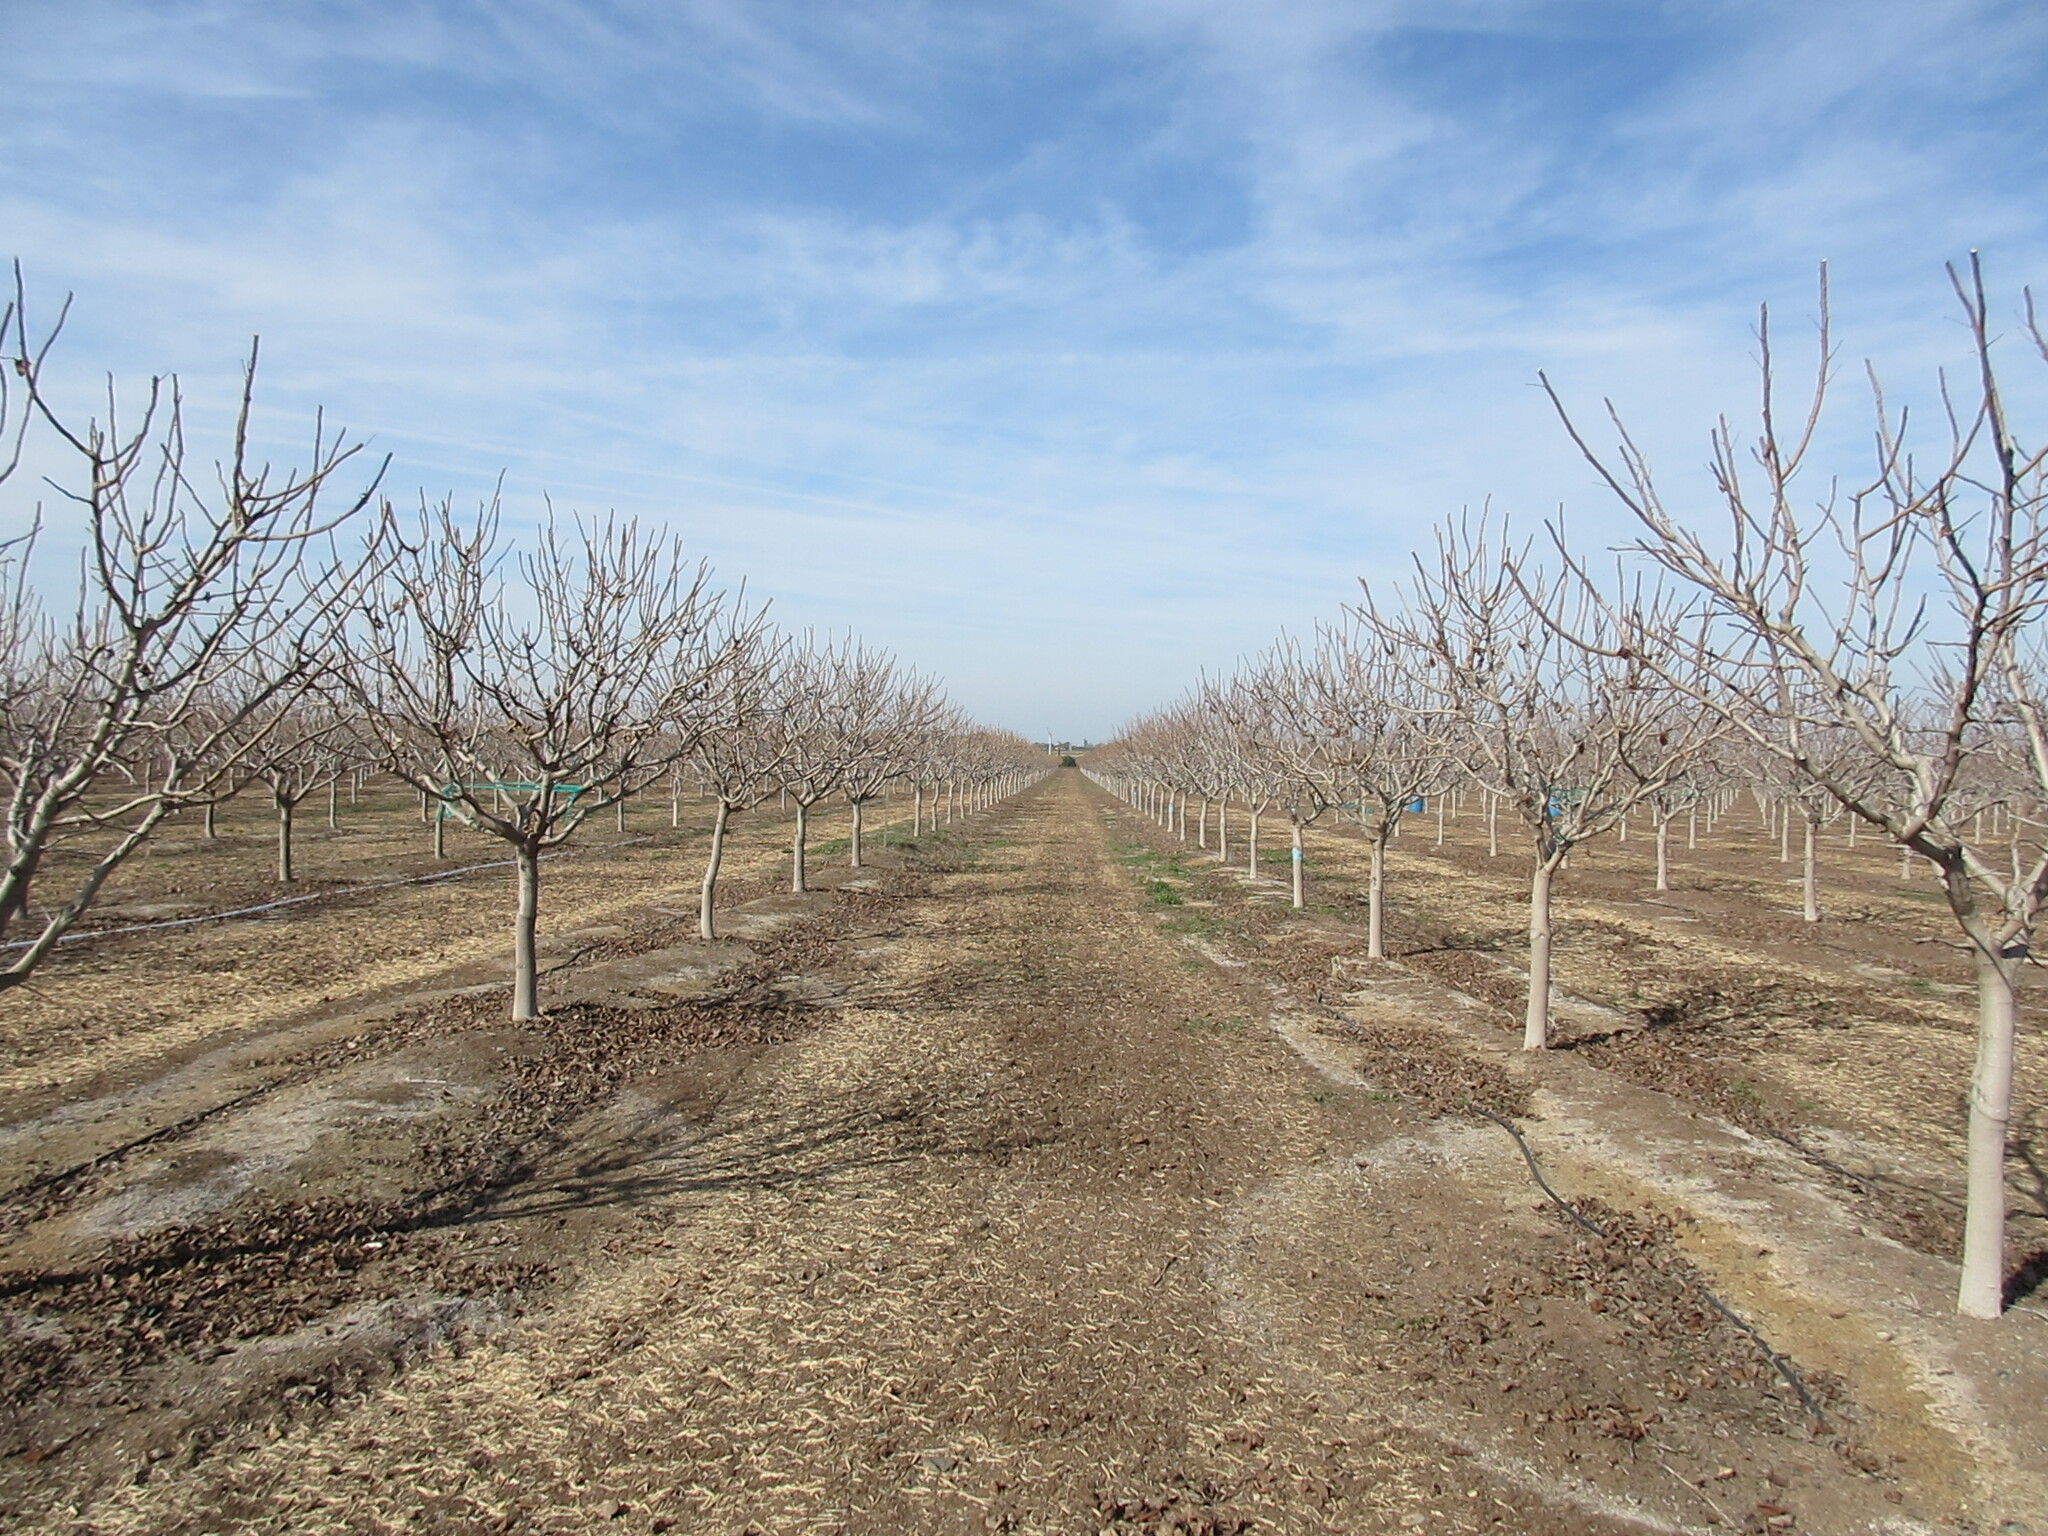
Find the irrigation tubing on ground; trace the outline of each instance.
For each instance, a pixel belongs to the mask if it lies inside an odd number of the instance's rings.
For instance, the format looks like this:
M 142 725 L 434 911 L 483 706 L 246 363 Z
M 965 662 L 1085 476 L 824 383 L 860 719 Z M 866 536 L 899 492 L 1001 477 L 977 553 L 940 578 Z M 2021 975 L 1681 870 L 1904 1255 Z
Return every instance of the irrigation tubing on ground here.
M 76 1176 L 114 1162 L 137 1150 L 169 1139 L 211 1118 L 273 1091 L 289 1079 L 260 1084 L 221 1102 L 150 1131 L 84 1161 L 37 1176 L 0 1194 L 0 1202 L 15 1201 Z
M 1770 1346 L 1758 1331 L 1705 1287 L 1700 1286 L 1700 1294 L 1718 1313 L 1749 1337 L 1794 1392 L 1806 1410 L 1817 1423 L 1824 1425 L 1828 1422 L 1825 1414 L 1788 1361 Z M 1533 1179 L 1545 1195 L 1583 1229 L 1604 1240 L 1608 1235 L 1556 1192 L 1544 1177 L 1526 1140 L 1517 1128 L 1502 1116 L 1469 1101 L 1463 1107 L 1497 1125 L 1509 1134 L 1521 1152 Z
M 516 860 L 498 860 L 412 877 L 353 885 L 333 890 L 314 892 L 245 907 L 187 917 L 67 933 L 56 941 L 59 946 L 98 939 L 234 919 L 313 902 L 456 878 L 469 873 L 512 866 Z M 540 855 L 543 860 L 575 856 L 590 849 L 567 849 Z M 654 840 L 650 834 L 603 846 L 620 848 Z M 0 944 L 0 952 L 30 948 L 36 941 L 17 941 Z
M 262 1084 L 137 1137 L 82 1162 L 45 1173 L 0 1193 L 0 1202 L 12 1202 L 122 1158 L 132 1152 L 185 1132 L 209 1119 L 291 1083 L 295 1078 L 289 1076 Z M 515 861 L 505 860 L 434 872 L 424 876 L 348 887 L 340 890 L 308 894 L 258 906 L 185 918 L 65 936 L 60 942 L 229 919 L 316 900 L 452 878 L 485 869 L 507 867 Z M 604 846 L 615 848 L 651 841 L 651 836 L 644 835 Z M 577 849 L 542 855 L 544 859 L 564 857 L 589 850 Z M 12 944 L 1 948 L 26 947 Z
M 1534 1181 L 1553 1203 L 1582 1228 L 1597 1237 L 1605 1239 L 1608 1234 L 1592 1222 L 1556 1192 L 1544 1177 L 1525 1138 L 1507 1119 L 1481 1106 L 1467 1102 L 1464 1107 L 1499 1126 L 1509 1134 L 1521 1152 Z

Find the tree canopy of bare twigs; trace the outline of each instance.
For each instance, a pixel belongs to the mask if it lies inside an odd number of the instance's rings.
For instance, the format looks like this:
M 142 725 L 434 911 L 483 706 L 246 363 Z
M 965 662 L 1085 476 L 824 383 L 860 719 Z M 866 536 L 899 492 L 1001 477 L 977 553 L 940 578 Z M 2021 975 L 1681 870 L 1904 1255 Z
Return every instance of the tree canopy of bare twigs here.
M 1973 349 L 1968 379 L 1942 382 L 1944 438 L 1929 454 L 1916 454 L 1905 411 L 1892 408 L 1872 371 L 1876 461 L 1858 482 L 1821 479 L 1811 500 L 1799 494 L 1832 385 L 1834 359 L 1824 271 L 1813 379 L 1789 413 L 1781 400 L 1768 310 L 1758 326 L 1762 384 L 1756 431 L 1747 437 L 1723 417 L 1712 435 L 1714 520 L 1674 508 L 1611 404 L 1612 448 L 1598 448 L 1544 379 L 1570 437 L 1638 525 L 1633 551 L 1696 598 L 1694 610 L 1667 630 L 1658 668 L 1668 681 L 1821 794 L 1933 865 L 1977 970 L 1978 1026 L 1967 1135 L 1968 1206 L 1958 1306 L 1967 1316 L 1994 1317 L 2003 1309 L 2006 1139 L 2012 1093 L 2015 971 L 2029 956 L 2048 881 L 2042 807 L 2048 803 L 2048 677 L 2039 624 L 2048 596 L 2048 444 L 2020 440 L 2000 382 L 2001 351 L 1980 263 L 1974 254 L 1966 270 L 1949 272 Z M 2048 356 L 2029 296 L 2025 334 L 2035 353 Z
M 762 627 L 744 636 L 731 661 L 727 679 L 701 717 L 702 727 L 691 758 L 703 784 L 717 802 L 700 896 L 699 933 L 706 942 L 717 938 L 715 908 L 717 888 L 731 816 L 754 807 L 778 790 L 789 743 L 778 723 L 793 706 L 797 676 L 787 639 Z
M 37 533 L 12 548 L 0 608 L 0 793 L 6 800 L 7 866 L 0 878 L 0 990 L 25 981 L 87 909 L 110 876 L 176 808 L 210 800 L 242 775 L 319 676 L 355 587 L 383 558 L 376 542 L 352 560 L 337 556 L 331 534 L 369 506 L 381 469 L 350 491 L 335 486 L 359 451 L 316 422 L 306 468 L 275 471 L 251 450 L 257 352 L 252 345 L 229 442 L 209 473 L 187 445 L 183 399 L 175 379 L 153 379 L 132 416 L 110 382 L 103 414 L 80 421 L 59 407 L 46 376 L 56 329 L 32 337 L 18 268 L 15 297 L 0 330 L 5 375 L 19 401 L 0 404 L 7 470 L 17 463 L 24 430 L 45 431 L 73 468 L 51 482 L 58 495 L 59 535 L 82 546 L 78 575 L 65 602 L 45 600 L 29 575 Z
M 1416 557 L 1416 572 L 1397 605 L 1381 604 L 1370 593 L 1358 613 L 1362 622 L 1416 671 L 1430 717 L 1447 733 L 1452 756 L 1481 787 L 1514 810 L 1531 841 L 1530 974 L 1524 1025 L 1524 1047 L 1541 1050 L 1549 1041 L 1552 888 L 1557 870 L 1575 846 L 1618 825 L 1631 810 L 1677 781 L 1711 734 L 1710 715 L 1673 708 L 1673 690 L 1653 662 L 1656 647 L 1665 642 L 1668 603 L 1637 592 L 1595 601 L 1571 571 L 1543 572 L 1499 529 L 1482 519 L 1456 519 L 1441 528 L 1434 558 Z M 1575 643 L 1580 635 L 1597 635 L 1598 644 Z
M 362 609 L 344 676 L 392 771 L 427 795 L 434 807 L 509 845 L 517 877 L 512 1016 L 537 1018 L 535 945 L 541 854 L 572 836 L 589 815 L 639 792 L 695 747 L 761 621 L 711 586 L 707 568 L 686 558 L 679 541 L 645 538 L 634 524 L 608 518 L 566 525 L 552 517 L 531 547 L 511 558 L 494 504 L 466 523 L 446 505 L 423 511 L 412 528 L 390 532 L 396 552 Z

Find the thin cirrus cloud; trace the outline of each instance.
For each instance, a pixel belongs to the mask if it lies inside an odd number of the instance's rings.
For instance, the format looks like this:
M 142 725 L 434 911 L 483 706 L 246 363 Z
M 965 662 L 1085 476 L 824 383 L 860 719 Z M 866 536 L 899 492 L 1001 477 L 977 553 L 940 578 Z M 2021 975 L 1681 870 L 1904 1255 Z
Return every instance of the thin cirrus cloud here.
M 1020 730 L 1094 734 L 1399 571 L 1430 521 L 1486 499 L 1529 520 L 1563 506 L 1592 538 L 1616 527 L 1530 382 L 1545 367 L 1579 406 L 1616 396 L 1660 464 L 1681 478 L 1700 460 L 1710 418 L 1749 400 L 1754 305 L 1768 298 L 1796 331 L 1828 257 L 1850 357 L 1874 351 L 1911 391 L 1960 351 L 1940 264 L 1982 245 L 2008 310 L 2043 267 L 2048 13 L 1998 0 L 1652 2 L 1039 0 L 1034 3 L 548 0 L 272 7 L 245 0 L 85 0 L 62 8 L 0 7 L 0 228 L 40 299 L 79 294 L 62 357 L 81 406 L 102 374 L 181 370 L 200 425 L 213 424 L 247 335 L 263 333 L 265 425 L 286 453 L 317 405 L 392 456 L 394 494 L 480 498 L 504 471 L 515 525 L 555 503 L 667 522 L 794 624 L 853 628 L 946 678 L 971 708 Z M 1829 450 L 1853 453 L 1863 424 L 1850 409 Z M 18 480 L 0 516 L 28 515 Z

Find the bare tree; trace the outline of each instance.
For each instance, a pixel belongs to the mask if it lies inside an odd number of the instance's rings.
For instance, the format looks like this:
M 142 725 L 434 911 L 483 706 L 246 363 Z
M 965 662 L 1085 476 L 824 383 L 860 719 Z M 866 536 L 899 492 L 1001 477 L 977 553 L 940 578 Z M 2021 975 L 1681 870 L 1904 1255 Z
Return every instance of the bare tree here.
M 731 815 L 749 810 L 777 791 L 788 752 L 788 739 L 778 727 L 779 718 L 791 708 L 794 682 L 787 640 L 764 629 L 748 634 L 735 654 L 726 683 L 702 717 L 702 727 L 691 760 L 703 784 L 717 802 L 700 897 L 699 934 L 707 942 L 717 938 L 715 914 L 716 892 Z
M 791 888 L 794 893 L 808 890 L 807 866 L 809 822 L 812 809 L 841 786 L 846 750 L 834 711 L 834 692 L 842 686 L 858 647 L 850 637 L 842 643 L 819 643 L 811 636 L 792 650 L 787 663 L 790 684 L 784 704 L 773 723 L 779 737 L 777 756 L 780 763 L 781 792 L 796 808 L 791 848 Z
M 1285 638 L 1240 672 L 1224 694 L 1224 707 L 1257 764 L 1255 771 L 1273 778 L 1290 826 L 1290 898 L 1295 910 L 1306 906 L 1305 830 L 1343 798 L 1345 753 L 1342 739 L 1320 709 L 1323 697 L 1314 663 L 1304 658 L 1296 642 Z
M 1382 640 L 1421 660 L 1432 712 L 1454 737 L 1454 752 L 1479 785 L 1516 811 L 1532 843 L 1529 982 L 1522 1043 L 1533 1051 L 1549 1044 L 1553 881 L 1572 848 L 1615 827 L 1628 811 L 1672 782 L 1709 736 L 1698 711 L 1673 718 L 1667 689 L 1647 658 L 1662 610 L 1654 603 L 1593 602 L 1567 575 L 1538 572 L 1482 519 L 1453 521 L 1440 531 L 1435 559 L 1418 558 L 1404 609 L 1384 610 L 1368 595 L 1359 615 Z M 1566 636 L 1595 634 L 1604 644 L 1578 645 Z
M 852 808 L 849 865 L 862 867 L 865 808 L 882 794 L 887 785 L 910 771 L 916 753 L 933 727 L 950 712 L 936 681 L 900 670 L 892 658 L 862 648 L 851 655 L 831 698 L 829 713 L 841 745 L 840 788 Z
M 1418 798 L 1441 789 L 1449 772 L 1439 718 L 1409 658 L 1379 635 L 1354 623 L 1318 629 L 1312 665 L 1303 669 L 1303 711 L 1326 742 L 1332 772 L 1352 800 L 1369 848 L 1368 913 L 1368 957 L 1385 959 L 1385 900 L 1387 849 L 1405 814 Z
M 956 707 L 948 706 L 937 715 L 905 750 L 905 776 L 912 788 L 913 800 L 912 838 L 923 835 L 926 804 L 931 804 L 931 830 L 937 830 L 939 798 L 950 766 L 952 742 L 970 728 L 967 719 Z
M 55 329 L 32 345 L 17 271 L 17 294 L 0 329 L 1 375 L 18 381 L 24 408 L 6 453 L 11 468 L 29 418 L 48 430 L 76 467 L 75 479 L 52 483 L 79 518 L 80 570 L 72 602 L 53 610 L 29 582 L 34 536 L 17 548 L 0 607 L 0 793 L 6 797 L 7 866 L 0 876 L 0 940 L 28 924 L 34 935 L 9 946 L 0 989 L 23 983 L 89 906 L 111 875 L 177 807 L 205 802 L 230 784 L 314 680 L 353 585 L 379 557 L 375 544 L 356 561 L 337 558 L 325 538 L 369 504 L 377 477 L 330 507 L 326 493 L 358 451 L 316 422 L 307 469 L 276 472 L 253 456 L 250 439 L 256 365 L 254 346 L 243 374 L 239 407 L 224 458 L 204 475 L 187 449 L 182 397 L 174 379 L 152 380 L 138 418 L 126 423 L 110 383 L 104 417 L 73 424 L 46 391 L 45 368 Z M 51 855 L 61 848 L 78 855 L 58 900 L 34 910 Z
M 535 938 L 542 854 L 572 836 L 587 817 L 648 786 L 697 743 L 708 709 L 744 651 L 753 620 L 711 589 L 707 568 L 686 560 L 679 542 L 644 538 L 634 524 L 605 519 L 567 529 L 552 517 L 509 574 L 495 503 L 466 525 L 445 504 L 426 512 L 366 604 L 345 677 L 381 745 L 388 768 L 460 821 L 510 846 L 517 877 L 512 1018 L 538 1018 Z
M 2015 815 L 2010 840 L 1990 838 L 1972 785 L 1991 759 L 2038 804 L 2048 799 L 2048 668 L 2037 622 L 2048 605 L 2048 447 L 2021 443 L 2006 410 L 1981 265 L 1973 254 L 1967 273 L 1949 271 L 1973 345 L 1972 379 L 1955 391 L 1943 380 L 1948 440 L 1928 463 L 1908 452 L 1906 415 L 1891 410 L 1873 372 L 1877 458 L 1871 478 L 1846 498 L 1828 481 L 1817 504 L 1802 509 L 1794 490 L 1820 425 L 1834 364 L 1823 271 L 1815 378 L 1788 427 L 1778 400 L 1768 310 L 1759 324 L 1762 387 L 1758 431 L 1746 442 L 1724 418 L 1713 432 L 1713 472 L 1728 536 L 1712 542 L 1671 508 L 1611 404 L 1617 447 L 1597 451 L 1544 380 L 1567 432 L 1640 527 L 1637 551 L 1697 594 L 1708 627 L 1662 665 L 1672 682 L 1763 751 L 1776 755 L 1853 815 L 1934 866 L 1977 973 L 1978 1022 L 1967 1131 L 1967 1206 L 1957 1310 L 1971 1317 L 1996 1318 L 2004 1304 L 2005 1165 L 2013 1079 L 2016 970 L 2027 959 L 2048 886 L 2048 852 L 2040 828 Z M 2028 298 L 2028 332 L 2040 355 L 2048 348 Z M 1862 749 L 1847 760 L 1817 747 L 1847 739 Z

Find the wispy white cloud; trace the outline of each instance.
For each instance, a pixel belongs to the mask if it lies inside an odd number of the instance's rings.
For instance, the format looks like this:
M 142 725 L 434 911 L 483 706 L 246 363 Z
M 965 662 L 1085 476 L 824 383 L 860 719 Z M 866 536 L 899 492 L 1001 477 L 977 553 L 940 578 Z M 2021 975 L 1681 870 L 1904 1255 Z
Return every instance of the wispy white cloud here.
M 1616 394 L 1674 472 L 1699 460 L 1711 413 L 1745 402 L 1752 304 L 1808 310 L 1814 262 L 1831 256 L 1851 337 L 1917 374 L 1953 352 L 1938 263 L 1983 242 L 2009 285 L 2044 275 L 2048 222 L 2037 200 L 2048 18 L 1996 0 L 1810 6 L 1296 0 L 1262 8 L 1205 0 L 990 4 L 725 0 L 265 7 L 241 0 L 85 0 L 11 21 L 0 84 L 20 106 L 0 136 L 0 229 L 41 286 L 81 291 L 69 355 L 82 400 L 99 371 L 183 368 L 204 398 L 259 329 L 281 451 L 315 402 L 397 453 L 394 485 L 477 496 L 507 467 L 518 517 L 556 499 L 668 519 L 799 621 L 854 626 L 952 678 L 970 701 L 1026 729 L 1092 730 L 1346 598 L 1356 574 L 1393 569 L 1426 521 L 1489 495 L 1528 516 L 1570 499 L 1583 525 L 1605 515 L 1529 382 L 1546 365 L 1583 401 Z

